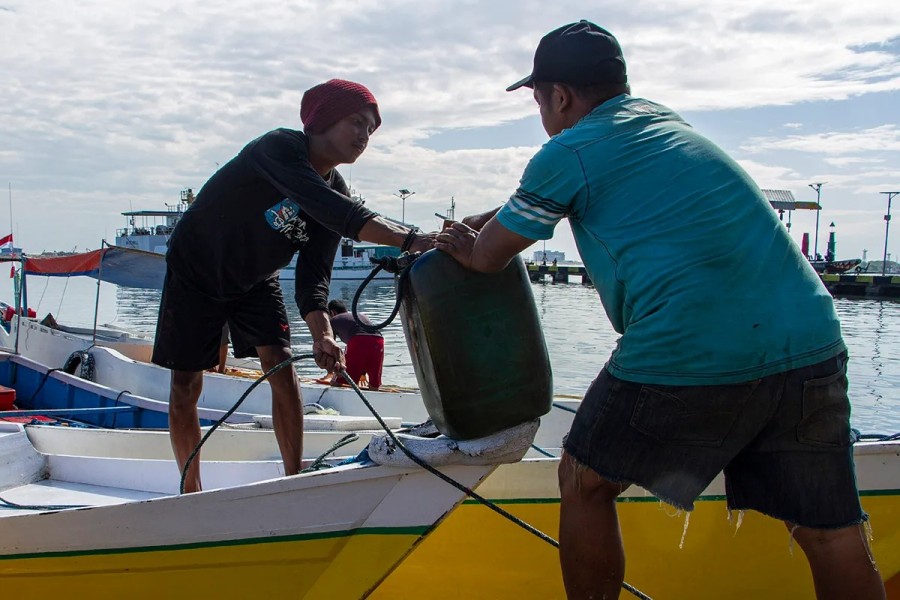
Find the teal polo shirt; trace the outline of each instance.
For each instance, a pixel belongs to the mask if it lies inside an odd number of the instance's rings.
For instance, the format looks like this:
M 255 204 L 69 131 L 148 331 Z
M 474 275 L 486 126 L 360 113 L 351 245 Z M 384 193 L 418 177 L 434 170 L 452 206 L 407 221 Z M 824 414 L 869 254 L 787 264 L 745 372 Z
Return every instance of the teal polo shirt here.
M 621 335 L 606 367 L 615 377 L 634 382 L 679 385 L 706 385 L 736 383 L 820 362 L 846 350 L 832 298 L 754 182 L 737 163 L 668 108 L 643 99 L 621 95 L 603 103 L 572 127 L 551 138 L 530 161 L 514 194 L 496 215 L 500 223 L 511 231 L 534 240 L 550 239 L 559 220 L 567 216 L 579 251 L 613 328 Z

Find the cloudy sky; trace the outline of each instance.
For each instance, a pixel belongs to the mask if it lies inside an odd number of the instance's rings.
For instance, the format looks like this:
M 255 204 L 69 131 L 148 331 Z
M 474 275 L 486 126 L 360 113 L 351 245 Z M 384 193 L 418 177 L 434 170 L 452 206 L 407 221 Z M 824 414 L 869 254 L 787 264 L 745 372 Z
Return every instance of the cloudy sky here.
M 822 182 L 819 248 L 823 254 L 830 223 L 835 222 L 839 258 L 882 258 L 888 191 L 900 191 L 900 2 L 884 0 L 812 0 L 778 3 L 767 0 L 569 1 L 453 1 L 349 0 L 272 2 L 167 0 L 144 1 L 0 0 L 0 237 L 12 230 L 26 252 L 95 248 L 126 224 L 120 212 L 174 204 L 183 188 L 199 189 L 212 172 L 258 135 L 278 126 L 299 127 L 299 102 L 304 90 L 332 76 L 364 82 L 378 97 L 384 121 L 358 164 L 341 171 L 372 208 L 394 218 L 401 217 L 400 187 L 417 192 L 405 202 L 406 220 L 431 229 L 455 197 L 458 217 L 499 205 L 515 188 L 525 163 L 546 139 L 529 92 L 505 93 L 504 87 L 530 72 L 534 47 L 544 32 L 585 17 L 612 30 L 624 47 L 633 93 L 668 105 L 734 156 L 763 188 L 790 189 L 798 200 L 816 200 L 809 183 Z M 793 236 L 815 231 L 815 212 L 793 214 Z M 576 253 L 566 223 L 546 248 Z M 900 256 L 900 227 L 895 227 L 888 251 Z M 12 221 L 6 208 L 11 185 Z

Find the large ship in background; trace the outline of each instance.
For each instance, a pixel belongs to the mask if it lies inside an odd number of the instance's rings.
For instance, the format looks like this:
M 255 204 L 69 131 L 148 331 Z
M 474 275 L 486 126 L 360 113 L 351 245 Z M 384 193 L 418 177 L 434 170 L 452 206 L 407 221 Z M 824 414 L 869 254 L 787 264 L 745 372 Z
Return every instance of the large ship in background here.
M 195 199 L 194 191 L 189 188 L 182 191 L 180 199 L 176 204 L 166 204 L 166 210 L 142 210 L 122 212 L 128 221 L 126 227 L 116 230 L 115 246 L 165 254 L 169 238 L 178 222 Z M 387 256 L 398 256 L 400 252 L 398 248 L 372 244 L 358 243 L 344 237 L 341 242 L 332 268 L 332 280 L 361 280 L 370 274 L 374 266 L 370 259 L 375 259 Z M 279 278 L 285 280 L 294 280 L 296 276 L 296 254 L 290 264 L 279 272 Z M 375 279 L 391 279 L 393 275 L 385 271 L 379 271 Z M 387 217 L 382 217 L 394 222 L 400 223 Z
M 188 188 L 182 191 L 180 201 L 174 205 L 166 204 L 166 210 L 143 210 L 123 212 L 122 215 L 126 217 L 127 223 L 126 227 L 116 231 L 115 245 L 121 247 L 140 250 L 162 254 L 166 253 L 168 240 L 175 227 L 195 197 L 192 189 Z

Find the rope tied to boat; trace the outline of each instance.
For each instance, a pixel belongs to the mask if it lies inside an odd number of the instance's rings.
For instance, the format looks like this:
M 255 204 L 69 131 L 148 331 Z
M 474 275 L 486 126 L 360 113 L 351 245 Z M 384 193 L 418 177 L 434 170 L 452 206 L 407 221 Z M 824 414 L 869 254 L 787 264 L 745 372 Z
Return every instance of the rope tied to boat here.
M 325 460 L 332 454 L 339 449 L 352 443 L 359 440 L 359 435 L 355 433 L 349 433 L 336 442 L 324 452 L 317 457 L 309 466 L 300 471 L 301 474 L 313 472 L 333 467 Z
M 516 525 L 559 550 L 559 541 L 500 507 L 493 502 L 435 468 L 409 450 L 390 428 L 350 376 L 342 367 L 338 372 L 356 393 L 390 439 L 412 462 Z M 235 412 L 253 389 L 277 371 L 295 362 L 310 358 L 314 358 L 312 354 L 299 354 L 291 357 L 268 370 L 261 376 L 242 394 L 233 407 L 222 416 L 205 434 L 187 460 L 182 470 L 179 491 L 184 494 L 184 486 L 188 470 L 203 444 L 222 423 Z M 641 600 L 653 600 L 649 596 L 624 581 L 622 587 Z
M 12 502 L 0 497 L 0 506 L 17 510 L 50 511 L 56 511 L 72 509 L 85 508 L 89 507 L 91 505 L 32 505 L 20 504 Z
M 409 270 L 413 263 L 421 256 L 421 252 L 412 253 L 404 252 L 398 257 L 387 256 L 378 258 L 370 258 L 371 262 L 376 265 L 359 286 L 355 292 L 351 307 L 351 312 L 356 323 L 359 327 L 368 333 L 376 333 L 391 323 L 398 314 L 406 288 Z M 394 308 L 386 320 L 378 324 L 366 324 L 359 319 L 358 305 L 362 292 L 381 270 L 398 275 Z

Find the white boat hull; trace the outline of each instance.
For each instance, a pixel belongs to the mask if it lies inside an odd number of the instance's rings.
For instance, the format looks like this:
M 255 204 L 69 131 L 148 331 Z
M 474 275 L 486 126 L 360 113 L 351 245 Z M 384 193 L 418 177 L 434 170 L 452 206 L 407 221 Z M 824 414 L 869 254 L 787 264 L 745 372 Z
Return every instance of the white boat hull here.
M 20 505 L 83 505 L 77 509 L 19 510 L 0 506 L 0 555 L 5 591 L 49 598 L 59 594 L 112 598 L 170 596 L 249 597 L 264 593 L 304 599 L 364 597 L 462 498 L 462 493 L 423 470 L 353 465 L 292 477 L 280 477 L 280 462 L 207 463 L 204 478 L 214 490 L 188 495 L 172 495 L 177 489 L 177 470 L 171 462 L 39 455 L 28 444 L 23 432 L 0 434 L 1 455 L 16 458 L 0 466 L 0 497 Z M 447 467 L 444 472 L 468 486 L 476 486 L 494 467 Z

